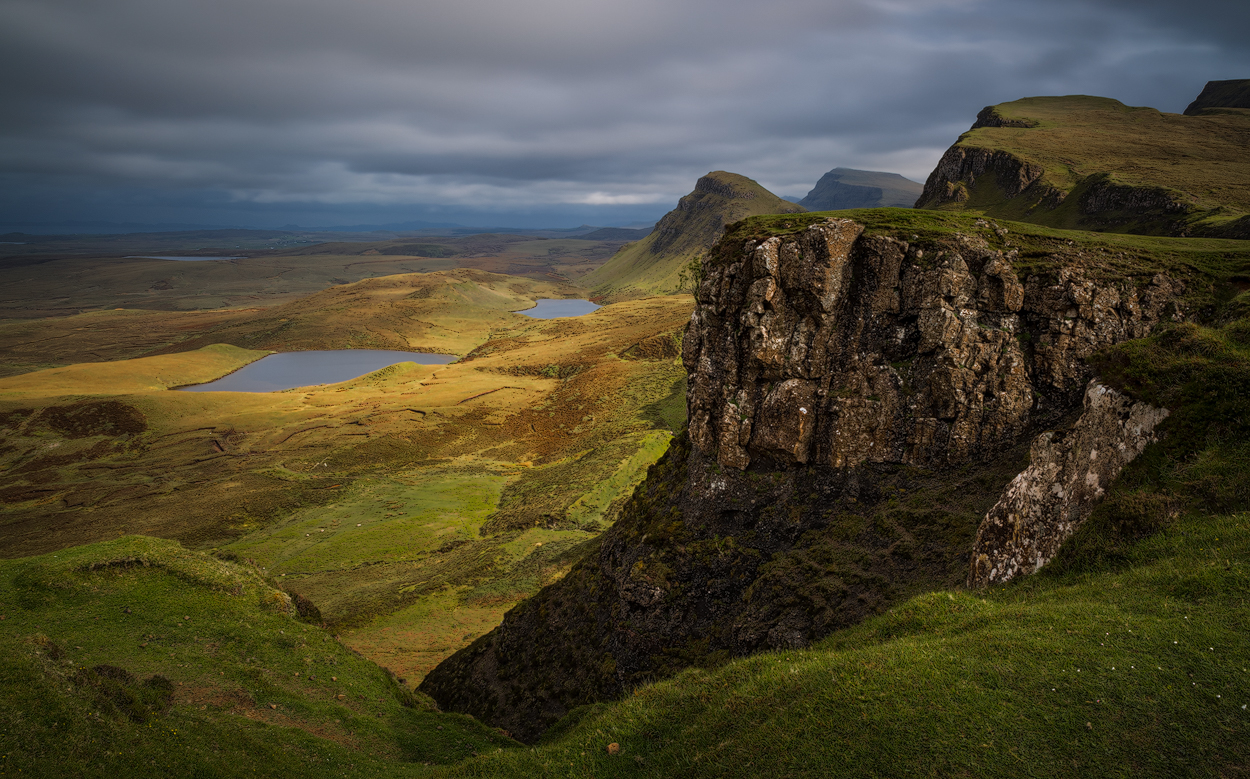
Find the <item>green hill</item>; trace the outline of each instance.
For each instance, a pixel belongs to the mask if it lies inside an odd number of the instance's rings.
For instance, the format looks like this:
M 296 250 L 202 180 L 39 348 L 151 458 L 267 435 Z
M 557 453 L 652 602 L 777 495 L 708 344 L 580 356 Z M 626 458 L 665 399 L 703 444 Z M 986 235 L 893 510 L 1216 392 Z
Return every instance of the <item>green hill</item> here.
M 893 173 L 860 170 L 838 167 L 821 176 L 815 187 L 798 203 L 809 211 L 824 211 L 856 208 L 899 207 L 910 208 L 922 194 L 923 185 Z
M 404 771 L 406 766 L 456 761 L 515 742 L 464 716 L 439 714 L 434 705 L 312 623 L 320 620 L 311 606 L 276 589 L 255 566 L 229 562 L 182 548 L 177 542 L 128 535 L 115 540 L 0 563 L 0 772 L 4 776 L 375 776 Z
M 973 127 L 948 150 L 927 180 L 917 208 L 962 210 L 1060 228 L 1153 234 L 1249 238 L 1250 231 L 1250 112 L 1235 108 L 1210 109 L 1193 116 L 1164 113 L 1152 108 L 1130 107 L 1108 98 L 1081 96 L 1028 98 L 983 109 Z M 1234 90 L 1225 83 L 1210 102 L 1220 103 Z
M 754 215 L 800 213 L 806 209 L 778 197 L 750 178 L 723 171 L 714 171 L 699 179 L 693 191 L 681 199 L 676 208 L 664 216 L 648 236 L 619 250 L 608 262 L 578 281 L 583 285 L 593 287 L 598 295 L 614 299 L 670 293 L 678 288 L 681 274 L 692 259 L 708 250 L 729 224 Z

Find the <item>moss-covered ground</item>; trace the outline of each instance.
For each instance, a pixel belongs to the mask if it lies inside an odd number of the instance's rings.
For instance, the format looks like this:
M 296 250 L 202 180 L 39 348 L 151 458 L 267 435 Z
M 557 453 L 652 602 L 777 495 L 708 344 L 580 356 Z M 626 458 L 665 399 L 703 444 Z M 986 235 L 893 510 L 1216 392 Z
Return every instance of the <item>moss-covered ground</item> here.
M 1161 440 L 1130 466 L 1092 517 L 1039 574 L 984 591 L 946 590 L 923 594 L 805 650 L 762 654 L 638 688 L 620 703 L 588 705 L 567 715 L 537 746 L 488 754 L 438 771 L 439 776 L 754 777 L 765 773 L 790 777 L 863 776 L 1244 776 L 1250 761 L 1250 646 L 1246 633 L 1250 594 L 1250 331 L 1236 300 L 1225 308 L 1232 321 L 1211 327 L 1186 324 L 1105 351 L 1096 362 L 1104 379 L 1137 397 L 1171 407 Z
M 405 767 L 450 762 L 513 743 L 465 716 L 438 714 L 429 701 L 411 692 L 382 669 L 351 651 L 326 631 L 299 619 L 288 595 L 268 584 L 257 569 L 186 550 L 175 542 L 128 536 L 111 541 L 0 563 L 0 774 L 16 776 L 256 776 L 405 774 Z
M 309 599 L 344 641 L 415 685 L 438 661 L 495 625 L 509 606 L 567 571 L 573 550 L 610 524 L 615 512 L 684 420 L 684 391 L 675 338 L 689 313 L 689 297 L 656 298 L 619 304 L 579 319 L 537 320 L 513 313 L 541 296 L 567 294 L 568 286 L 470 270 L 375 279 L 332 289 L 184 339 L 180 350 L 217 336 L 258 348 L 218 344 L 133 359 L 86 363 L 0 378 L 0 557 L 31 555 L 135 533 L 168 538 L 257 566 L 274 584 Z M 351 334 L 380 332 L 399 342 L 355 344 L 448 351 L 465 356 L 447 367 L 403 363 L 342 384 L 263 394 L 170 392 L 170 388 L 210 380 L 266 354 L 266 350 L 352 345 Z

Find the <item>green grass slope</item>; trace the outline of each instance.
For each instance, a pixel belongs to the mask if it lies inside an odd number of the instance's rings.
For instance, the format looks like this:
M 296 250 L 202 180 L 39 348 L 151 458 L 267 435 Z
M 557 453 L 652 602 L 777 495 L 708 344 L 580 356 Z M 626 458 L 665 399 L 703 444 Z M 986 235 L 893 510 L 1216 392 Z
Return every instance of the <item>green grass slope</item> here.
M 908 776 L 1245 776 L 1250 760 L 1250 652 L 1244 631 L 1250 592 L 1250 322 L 1238 318 L 1225 327 L 1178 326 L 1103 353 L 1098 361 L 1105 378 L 1134 395 L 1173 407 L 1163 442 L 1152 446 L 1114 485 L 1108 499 L 1041 574 L 990 590 L 928 592 L 806 650 L 756 655 L 710 670 L 690 669 L 667 681 L 640 688 L 620 703 L 590 705 L 570 713 L 535 749 L 497 752 L 438 771 L 441 776 L 751 777 Z M 1227 316 L 1243 315 L 1250 296 L 1243 294 L 1224 309 Z
M 607 263 L 580 279 L 578 283 L 595 289 L 598 295 L 612 300 L 656 294 L 667 294 L 679 289 L 682 275 L 692 259 L 706 252 L 723 232 L 726 225 L 754 215 L 800 213 L 804 208 L 776 196 L 751 179 L 723 171 L 714 171 L 699 179 L 694 190 L 680 200 L 678 206 L 663 217 L 649 236 L 622 248 Z
M 898 207 L 911 207 L 922 194 L 923 185 L 893 173 L 859 170 L 839 167 L 832 170 L 822 176 L 815 186 L 798 204 L 810 211 L 822 211 L 855 208 Z
M 345 776 L 407 775 L 424 764 L 449 762 L 514 743 L 464 716 L 437 714 L 431 702 L 407 690 L 384 670 L 353 653 L 325 631 L 300 619 L 289 597 L 266 583 L 255 569 L 183 549 L 178 543 L 129 535 L 116 540 L 0 563 L 0 772 L 4 776 Z
M 1250 236 L 1250 154 L 1250 114 L 1232 109 L 1195 116 L 1164 113 L 1152 108 L 1130 107 L 1108 98 L 1081 96 L 1028 98 L 989 107 L 947 153 L 930 176 L 917 207 L 964 210 L 1062 228 L 1110 230 L 1136 233 Z

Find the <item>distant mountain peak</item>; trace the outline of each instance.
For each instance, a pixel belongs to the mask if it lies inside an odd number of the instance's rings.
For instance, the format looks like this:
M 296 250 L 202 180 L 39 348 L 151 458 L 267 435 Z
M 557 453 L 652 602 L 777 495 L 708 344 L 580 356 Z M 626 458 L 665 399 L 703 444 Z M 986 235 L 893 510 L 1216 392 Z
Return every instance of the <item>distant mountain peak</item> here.
M 659 221 L 650 235 L 625 247 L 607 263 L 587 276 L 583 282 L 598 289 L 601 294 L 663 294 L 674 291 L 680 273 L 690 259 L 707 250 L 723 232 L 726 225 L 750 216 L 765 214 L 800 213 L 806 209 L 777 196 L 750 178 L 726 171 L 713 171 L 698 179 L 693 190 L 679 201 L 676 207 Z
M 894 173 L 837 167 L 823 175 L 812 190 L 798 203 L 810 211 L 819 211 L 879 207 L 911 207 L 923 192 L 923 185 Z

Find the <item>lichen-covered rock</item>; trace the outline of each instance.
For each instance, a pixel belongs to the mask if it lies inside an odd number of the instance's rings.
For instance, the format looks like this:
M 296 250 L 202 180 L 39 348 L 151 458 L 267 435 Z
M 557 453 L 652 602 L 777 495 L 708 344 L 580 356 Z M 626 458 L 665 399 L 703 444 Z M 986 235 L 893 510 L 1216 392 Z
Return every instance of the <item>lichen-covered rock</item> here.
M 1083 414 L 1068 432 L 1046 432 L 1037 437 L 1032 446 L 1030 466 L 1014 479 L 999 502 L 988 513 L 978 532 L 967 585 L 982 587 L 1036 571 L 1049 561 L 1092 511 L 1121 470 L 1155 440 L 1155 427 L 1168 416 L 1168 411 L 1142 402 L 1135 402 L 1115 390 L 1091 380 L 1085 395 Z
M 1021 282 L 1013 268 L 1014 255 L 989 249 L 981 239 L 963 237 L 955 247 L 930 256 L 898 239 L 878 236 L 860 238 L 862 227 L 846 219 L 831 219 L 798 234 L 748 243 L 736 261 L 709 268 L 682 348 L 689 377 L 690 434 L 694 445 L 726 467 L 742 470 L 761 457 L 765 467 L 818 463 L 838 469 L 875 461 L 937 466 L 986 457 L 1014 442 L 1040 412 L 1044 418 L 1076 404 L 1088 373 L 1083 360 L 1102 346 L 1145 335 L 1160 318 L 1168 315 L 1181 286 L 1161 274 L 1146 284 L 1098 283 L 1067 267 L 1050 280 L 1032 276 Z
M 445 709 L 466 712 L 530 741 L 575 706 L 618 697 L 631 688 L 689 667 L 761 650 L 804 646 L 925 589 L 965 582 L 977 527 L 1024 465 L 1023 450 L 1038 431 L 1075 415 L 1090 375 L 1083 359 L 1104 345 L 1145 334 L 1162 318 L 1173 316 L 1180 285 L 1167 277 L 1101 280 L 1082 274 L 1076 253 L 1051 258 L 1049 275 L 1020 276 L 1016 253 L 992 248 L 981 238 L 956 234 L 922 244 L 905 235 L 865 235 L 863 225 L 835 217 L 778 235 L 733 229 L 711 255 L 681 350 L 689 376 L 689 426 L 626 504 L 617 521 L 565 578 L 512 609 L 496 629 L 436 667 L 420 686 Z

